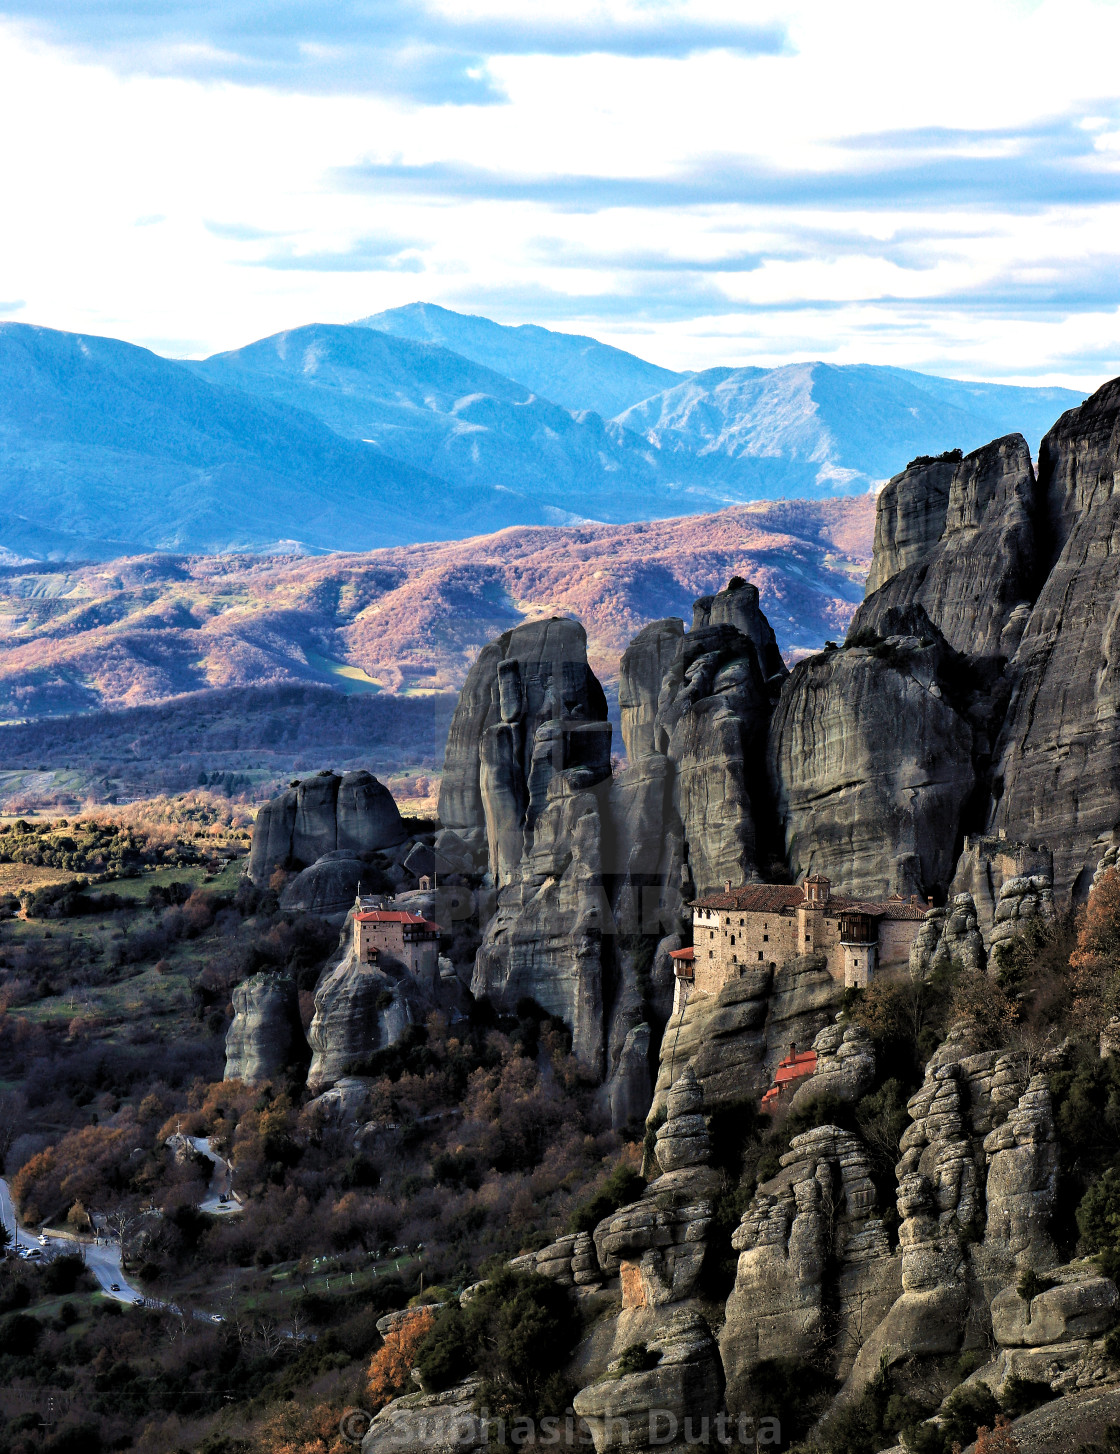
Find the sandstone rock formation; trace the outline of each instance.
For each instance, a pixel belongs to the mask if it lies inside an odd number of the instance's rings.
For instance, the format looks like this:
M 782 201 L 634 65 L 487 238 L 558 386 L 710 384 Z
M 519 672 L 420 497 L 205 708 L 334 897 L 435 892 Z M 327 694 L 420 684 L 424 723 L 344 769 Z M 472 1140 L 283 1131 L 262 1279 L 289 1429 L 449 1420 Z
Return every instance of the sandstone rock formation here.
M 988 1159 L 986 1241 L 1005 1248 L 1018 1267 L 1047 1268 L 1056 1261 L 1048 1226 L 1056 1203 L 1058 1179 L 1058 1148 L 1047 1078 L 1041 1074 L 1035 1075 L 1007 1119 L 986 1135 L 983 1145 Z
M 972 834 L 965 836 L 950 892 L 951 898 L 964 892 L 971 896 L 982 937 L 987 944 L 996 919 L 995 912 L 1003 883 L 1008 879 L 1043 876 L 1052 882 L 1053 869 L 1052 854 L 1042 845 L 1019 843 L 997 835 Z
M 1044 841 L 1054 853 L 1054 890 L 1059 898 L 1085 896 L 1103 843 L 1111 838 L 1120 818 L 1114 792 L 1120 761 L 1120 558 L 1114 548 L 1117 467 L 1120 462 L 1120 381 L 1114 379 L 1079 407 L 1064 414 L 1043 440 L 1039 452 L 1039 488 L 1045 500 L 1044 579 L 1010 669 L 1015 687 L 998 743 L 990 827 L 1013 838 Z
M 706 1321 L 698 1311 L 683 1308 L 672 1315 L 661 1332 L 646 1344 L 655 1366 L 639 1372 L 622 1372 L 616 1361 L 599 1381 L 581 1390 L 574 1399 L 574 1411 L 588 1423 L 596 1454 L 662 1449 L 678 1454 L 716 1436 L 716 1420 L 723 1407 L 723 1378 L 716 1346 Z
M 749 1099 L 758 1100 L 770 1084 L 779 1062 L 789 1054 L 791 1043 L 804 1047 L 834 1018 L 843 994 L 843 986 L 833 979 L 820 956 L 807 956 L 784 962 L 773 974 L 768 967 L 752 968 L 739 979 L 728 981 L 714 998 L 692 996 L 668 1022 L 662 1041 L 659 1067 L 649 1119 L 652 1123 L 665 1109 L 668 1092 L 686 1066 L 694 1070 L 709 1109 Z
M 307 867 L 325 855 L 344 850 L 356 857 L 401 843 L 408 835 L 390 791 L 370 773 L 363 770 L 339 775 L 327 770 L 298 783 L 261 807 L 255 820 L 248 875 L 258 887 L 265 887 L 276 867 Z
M 448 745 L 447 811 L 457 832 L 476 830 L 480 813 L 486 832 L 491 873 L 499 890 L 496 909 L 476 959 L 471 991 L 512 1009 L 521 998 L 532 998 L 572 1026 L 574 1051 L 594 1070 L 602 1072 L 604 1036 L 602 953 L 604 899 L 602 885 L 600 795 L 595 790 L 610 774 L 610 732 L 602 690 L 586 663 L 584 629 L 570 620 L 555 618 L 518 627 L 485 650 L 464 689 Z M 476 801 L 464 785 L 477 772 L 479 788 Z
M 361 1454 L 398 1454 L 402 1451 L 423 1449 L 426 1454 L 467 1454 L 490 1447 L 489 1429 L 475 1409 L 480 1382 L 476 1379 L 462 1382 L 441 1393 L 411 1393 L 393 1400 L 374 1417 L 361 1441 Z
M 392 1047 L 400 1039 L 408 1025 L 421 1020 L 429 1005 L 424 989 L 406 972 L 395 975 L 383 967 L 360 963 L 352 946 L 348 920 L 342 935 L 346 946 L 338 963 L 325 970 L 316 989 L 314 1013 L 307 1037 L 313 1054 L 306 1083 L 313 1095 L 318 1095 L 363 1065 L 373 1053 Z
M 814 1039 L 812 1048 L 817 1054 L 816 1072 L 799 1086 L 790 1101 L 790 1111 L 795 1112 L 806 1107 L 814 1100 L 826 1096 L 848 1103 L 854 1103 L 870 1089 L 875 1079 L 876 1061 L 873 1044 L 862 1026 L 854 1022 L 845 1024 L 838 1021 L 822 1029 Z
M 294 981 L 284 976 L 266 972 L 257 974 L 235 987 L 233 993 L 234 1016 L 226 1036 L 225 1080 L 239 1080 L 249 1085 L 263 1084 L 306 1064 L 309 1053 L 299 1014 L 298 993 Z
M 599 1285 L 602 1277 L 591 1234 L 584 1232 L 564 1236 L 536 1252 L 524 1254 L 512 1260 L 508 1265 L 516 1270 L 536 1273 L 548 1277 L 562 1285 L 586 1287 Z
M 834 1126 L 823 1126 L 794 1138 L 782 1159 L 782 1172 L 759 1187 L 731 1241 L 740 1256 L 720 1343 L 733 1412 L 742 1404 L 751 1369 L 764 1358 L 811 1358 L 823 1344 L 841 1348 L 840 1366 L 845 1374 L 859 1346 L 851 1338 L 853 1319 L 870 1327 L 880 1320 L 898 1295 L 898 1272 L 878 1210 L 867 1154 L 857 1137 Z
M 1042 873 L 1028 877 L 1009 878 L 1001 884 L 989 938 L 993 964 L 998 967 L 1003 947 L 1029 930 L 1032 925 L 1044 925 L 1054 919 L 1055 909 L 1051 879 Z
M 555 722 L 606 722 L 606 704 L 602 689 L 586 661 L 586 634 L 577 621 L 555 618 L 523 624 L 485 646 L 468 674 L 448 734 L 438 814 L 443 827 L 465 835 L 484 827 L 490 837 L 491 867 L 496 870 L 492 823 L 496 815 L 505 823 L 497 802 L 487 809 L 484 782 L 501 798 L 501 806 L 521 820 L 538 727 Z M 574 765 L 574 761 L 556 763 L 556 740 L 549 734 L 548 741 L 555 751 L 539 753 L 537 793 L 543 793 L 552 769 Z M 594 762 L 601 763 L 602 735 L 592 733 L 589 749 Z M 605 749 L 609 765 L 609 736 Z
M 280 896 L 280 908 L 288 910 L 311 913 L 328 918 L 347 914 L 365 878 L 367 885 L 371 877 L 370 866 L 347 850 L 325 854 L 287 883 Z
M 648 754 L 664 750 L 658 745 L 655 722 L 661 686 L 683 640 L 684 624 L 678 617 L 651 622 L 635 636 L 623 654 L 620 665 L 619 702 L 623 742 L 629 759 L 633 764 Z
M 641 1200 L 617 1211 L 595 1227 L 594 1241 L 600 1267 L 610 1276 L 620 1275 L 624 1308 L 656 1308 L 682 1301 L 693 1294 L 705 1255 L 705 1234 L 713 1216 L 713 1200 L 722 1178 L 709 1167 L 710 1143 L 703 1113 L 703 1094 L 692 1068 L 687 1066 L 667 1097 L 667 1119 L 657 1133 L 656 1157 L 661 1174 L 651 1181 Z
M 944 528 L 953 476 L 962 457 L 960 450 L 953 450 L 936 457 L 922 457 L 910 462 L 905 470 L 893 477 L 878 494 L 872 567 L 866 584 L 866 594 L 870 596 L 889 579 L 926 560 L 935 548 Z
M 886 634 L 874 644 L 829 651 L 799 663 L 784 688 L 771 728 L 768 763 L 790 868 L 795 878 L 821 872 L 846 893 L 872 898 L 889 891 L 923 896 L 944 891 L 953 876 L 960 815 L 974 788 L 973 731 L 956 693 L 952 651 L 919 606 L 886 612 L 879 624 Z
M 970 894 L 962 893 L 954 896 L 950 907 L 929 909 L 912 947 L 910 954 L 910 971 L 915 978 L 924 979 L 936 970 L 947 969 L 954 965 L 971 970 L 984 969 L 986 959 L 983 938 L 979 929 L 975 904 Z
M 877 515 L 876 552 L 865 601 L 852 621 L 851 636 L 870 630 L 882 635 L 881 624 L 889 609 L 920 604 L 951 646 L 975 663 L 986 662 L 994 673 L 1013 656 L 1027 619 L 1036 586 L 1037 560 L 1038 491 L 1028 445 L 1021 435 L 1009 435 L 954 461 L 951 457 L 911 467 L 885 486 Z
M 1005 1288 L 993 1301 L 991 1307 L 993 1331 L 997 1342 L 1004 1347 L 1038 1347 L 1098 1336 L 1113 1326 L 1120 1310 L 1120 1295 L 1113 1280 L 1095 1273 L 1091 1263 L 1051 1269 L 1047 1280 L 1057 1284 L 1028 1299 L 1023 1298 L 1015 1287 Z

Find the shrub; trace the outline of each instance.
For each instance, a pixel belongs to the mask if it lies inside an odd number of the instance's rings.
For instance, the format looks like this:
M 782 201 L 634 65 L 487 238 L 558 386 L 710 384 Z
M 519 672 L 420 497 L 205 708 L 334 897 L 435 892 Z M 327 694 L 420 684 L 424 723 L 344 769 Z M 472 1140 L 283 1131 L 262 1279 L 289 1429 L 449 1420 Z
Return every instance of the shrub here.
M 611 1173 L 601 1188 L 571 1213 L 568 1222 L 569 1233 L 591 1232 L 601 1221 L 619 1208 L 639 1199 L 645 1190 L 646 1183 L 639 1173 L 626 1163 L 620 1163 Z
M 627 1346 L 617 1361 L 617 1372 L 620 1376 L 628 1374 L 644 1372 L 657 1366 L 661 1359 L 661 1353 L 657 1350 L 650 1350 L 643 1341 Z
M 374 1355 L 369 1367 L 368 1378 L 369 1393 L 375 1409 L 379 1409 L 407 1389 L 411 1381 L 411 1371 L 416 1361 L 418 1350 L 433 1326 L 434 1316 L 433 1309 L 422 1307 L 407 1312 L 399 1323 L 385 1334 L 382 1346 Z
M 1107 1248 L 1120 1247 L 1120 1169 L 1111 1166 L 1096 1183 L 1088 1188 L 1077 1209 L 1076 1220 L 1085 1249 L 1090 1252 L 1102 1251 Z
M 566 1290 L 548 1278 L 507 1268 L 482 1287 L 464 1307 L 449 1307 L 440 1311 L 428 1338 L 417 1352 L 416 1367 L 429 1388 L 446 1387 L 474 1367 L 482 1379 L 481 1401 L 498 1416 L 538 1418 L 560 1412 L 572 1393 L 563 1375 L 581 1331 L 580 1317 Z
M 17 1313 L 0 1322 L 0 1354 L 27 1355 L 33 1352 L 37 1346 L 43 1331 L 41 1323 L 36 1319 L 27 1313 Z
M 1012 1374 L 1004 1385 L 1001 1402 L 1004 1413 L 1012 1419 L 1017 1418 L 1051 1400 L 1056 1396 L 1048 1383 L 1028 1379 Z
M 1027 1268 L 1021 1275 L 1017 1285 L 1018 1296 L 1024 1301 L 1029 1303 L 1036 1297 L 1056 1285 L 1055 1280 L 1038 1274 L 1032 1269 Z

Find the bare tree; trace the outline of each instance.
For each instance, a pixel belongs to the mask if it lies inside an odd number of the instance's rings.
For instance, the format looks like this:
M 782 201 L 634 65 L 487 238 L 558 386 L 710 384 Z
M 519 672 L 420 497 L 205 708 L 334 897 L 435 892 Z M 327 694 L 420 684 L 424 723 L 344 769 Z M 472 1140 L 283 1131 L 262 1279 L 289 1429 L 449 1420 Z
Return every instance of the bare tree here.
M 100 1214 L 106 1228 L 120 1245 L 122 1265 L 128 1260 L 132 1249 L 132 1242 L 143 1220 L 142 1216 L 123 1205 L 119 1205 Z
M 284 1342 L 284 1336 L 276 1320 L 269 1316 L 263 1315 L 256 1322 L 256 1334 L 261 1343 L 266 1357 L 272 1358 L 280 1351 Z

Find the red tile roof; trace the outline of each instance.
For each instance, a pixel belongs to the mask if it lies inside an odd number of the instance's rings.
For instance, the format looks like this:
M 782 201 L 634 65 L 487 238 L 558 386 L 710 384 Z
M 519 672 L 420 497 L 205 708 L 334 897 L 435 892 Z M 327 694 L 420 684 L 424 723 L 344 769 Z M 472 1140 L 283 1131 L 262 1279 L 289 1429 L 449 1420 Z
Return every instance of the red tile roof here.
M 778 913 L 785 909 L 792 909 L 804 902 L 804 893 L 800 885 L 749 884 L 729 892 L 713 893 L 695 901 L 694 907 L 737 910 L 743 912 L 765 912 Z
M 695 956 L 695 952 L 693 947 L 687 947 L 681 949 L 670 951 L 670 957 L 679 960 L 685 960 L 689 961 L 693 960 Z
M 779 1087 L 792 1081 L 815 1073 L 817 1064 L 817 1056 L 815 1051 L 810 1050 L 798 1054 L 781 1062 L 778 1067 L 775 1076 L 775 1085 Z
M 694 901 L 693 907 L 741 912 L 784 914 L 790 915 L 806 902 L 802 885 L 749 884 L 729 892 L 714 893 Z M 881 901 L 863 900 L 832 894 L 828 900 L 814 905 L 814 909 L 835 915 L 845 912 L 858 912 L 892 920 L 924 920 L 929 905 L 921 901 L 907 900 L 896 897 Z
M 360 912 L 354 916 L 359 922 L 386 923 L 398 923 L 402 925 L 421 926 L 440 933 L 440 926 L 418 914 L 407 911 L 371 910 Z

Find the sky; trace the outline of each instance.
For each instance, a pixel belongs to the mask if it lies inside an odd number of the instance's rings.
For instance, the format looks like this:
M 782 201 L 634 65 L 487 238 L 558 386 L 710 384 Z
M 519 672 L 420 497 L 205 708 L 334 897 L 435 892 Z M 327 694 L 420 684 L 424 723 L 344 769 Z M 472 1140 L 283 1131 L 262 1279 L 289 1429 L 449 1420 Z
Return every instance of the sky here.
M 415 300 L 595 336 L 674 369 L 818 359 L 892 364 L 959 377 L 1092 388 L 1120 371 L 1120 0 L 941 0 L 936 7 L 863 0 L 601 0 L 414 3 L 392 0 L 0 0 L 0 318 L 125 338 L 171 356 L 200 356 L 310 321 L 344 322 Z

